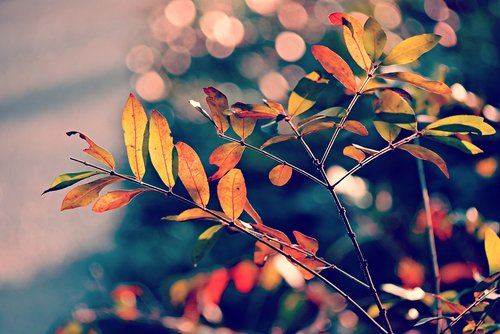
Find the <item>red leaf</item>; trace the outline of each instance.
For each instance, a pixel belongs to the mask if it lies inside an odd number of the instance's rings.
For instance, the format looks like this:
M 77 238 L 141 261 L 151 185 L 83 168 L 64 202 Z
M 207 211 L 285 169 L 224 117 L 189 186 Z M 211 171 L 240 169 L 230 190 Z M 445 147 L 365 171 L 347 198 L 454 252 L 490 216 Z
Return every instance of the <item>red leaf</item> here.
M 319 246 L 318 241 L 314 238 L 308 236 L 298 231 L 293 231 L 293 233 L 298 244 L 305 250 L 314 254 L 315 255 L 319 248 Z
M 245 260 L 240 262 L 231 269 L 231 276 L 238 292 L 245 294 L 250 292 L 254 287 L 258 278 L 259 270 L 255 265 L 255 264 L 247 260 Z
M 282 186 L 286 184 L 290 179 L 292 175 L 292 171 L 293 171 L 291 167 L 287 165 L 276 165 L 269 173 L 269 178 L 272 184 L 276 186 Z
M 355 78 L 352 71 L 347 63 L 337 54 L 333 51 L 327 47 L 320 45 L 314 45 L 312 48 L 313 55 L 320 63 L 327 72 L 331 74 L 345 86 L 349 91 L 354 92 L 356 91 L 356 83 Z

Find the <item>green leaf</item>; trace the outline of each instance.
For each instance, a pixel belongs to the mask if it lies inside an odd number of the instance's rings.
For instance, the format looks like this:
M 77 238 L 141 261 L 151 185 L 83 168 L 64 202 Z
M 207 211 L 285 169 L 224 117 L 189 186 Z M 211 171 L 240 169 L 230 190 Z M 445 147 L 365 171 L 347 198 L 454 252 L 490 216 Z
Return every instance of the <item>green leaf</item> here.
M 438 136 L 429 136 L 427 132 L 423 132 L 425 137 L 432 140 L 438 142 L 454 147 L 466 153 L 471 154 L 478 154 L 483 152 L 481 149 L 470 142 L 452 137 Z
M 297 137 L 294 135 L 279 135 L 269 139 L 260 146 L 260 149 L 264 149 L 266 147 L 270 146 L 270 145 L 282 142 L 287 141 L 291 139 L 295 139 Z
M 102 172 L 90 171 L 83 171 L 85 172 L 71 173 L 63 174 L 56 177 L 53 181 L 49 188 L 42 193 L 42 195 L 48 192 L 59 190 L 70 186 L 82 180 L 99 174 L 103 174 Z
M 295 87 L 290 96 L 288 102 L 288 114 L 292 117 L 297 116 L 310 109 L 316 102 L 319 96 L 326 86 L 327 86 L 328 80 L 318 73 L 314 71 L 302 78 Z
M 486 256 L 488 261 L 490 276 L 500 271 L 500 239 L 496 233 L 489 227 L 485 227 L 485 244 L 484 242 Z
M 404 40 L 397 44 L 389 53 L 385 58 L 382 64 L 384 65 L 403 64 L 407 64 L 417 60 L 420 56 L 429 51 L 437 45 L 441 37 L 435 34 L 424 34 L 420 35 L 414 36 Z
M 497 132 L 492 126 L 485 122 L 483 117 L 472 115 L 454 115 L 456 116 L 451 116 L 441 119 L 430 124 L 426 128 L 426 130 L 434 130 L 432 131 L 426 131 L 428 134 L 438 136 L 448 136 L 454 133 L 472 133 L 484 135 L 491 135 Z
M 325 46 L 319 45 L 315 45 L 311 48 L 314 57 L 323 67 L 327 72 L 331 74 L 347 89 L 352 92 L 356 92 L 356 83 L 354 75 L 351 69 L 347 63 L 337 54 L 329 48 Z
M 323 110 L 315 115 L 320 115 L 328 117 L 344 117 L 346 114 L 346 109 L 342 107 L 333 107 Z
M 445 176 L 449 178 L 448 170 L 445 162 L 439 155 L 432 151 L 424 147 L 417 145 L 409 144 L 405 144 L 398 147 L 400 149 L 404 150 L 408 152 L 415 157 L 419 159 L 429 161 L 433 163 L 442 171 Z
M 429 80 L 415 73 L 407 72 L 393 72 L 389 73 L 385 73 L 377 75 L 377 77 L 392 80 L 409 83 L 428 91 L 436 94 L 447 95 L 451 94 L 451 90 L 445 83 L 438 81 Z
M 373 62 L 377 61 L 380 57 L 385 46 L 387 41 L 387 37 L 384 31 L 378 22 L 370 16 L 364 25 L 364 32 L 363 39 L 364 47 L 367 53 Z
M 222 231 L 223 225 L 215 225 L 205 230 L 202 234 L 200 234 L 194 246 L 192 253 L 192 261 L 195 266 L 209 253 L 216 243 L 220 237 Z

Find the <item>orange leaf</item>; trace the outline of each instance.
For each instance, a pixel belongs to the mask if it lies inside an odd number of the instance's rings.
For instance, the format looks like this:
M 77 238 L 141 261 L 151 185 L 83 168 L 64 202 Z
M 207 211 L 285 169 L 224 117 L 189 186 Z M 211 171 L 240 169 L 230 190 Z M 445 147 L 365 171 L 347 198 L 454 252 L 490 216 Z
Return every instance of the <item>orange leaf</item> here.
M 219 168 L 213 175 L 209 177 L 209 181 L 217 180 L 226 174 L 230 170 L 236 166 L 240 160 L 244 151 L 245 147 L 237 143 L 233 142 L 231 143 L 227 143 L 220 146 L 213 151 L 209 158 L 209 163 L 218 166 Z
M 349 91 L 356 92 L 356 83 L 355 78 L 352 71 L 347 63 L 337 54 L 326 46 L 318 45 L 312 46 L 312 51 L 313 55 L 320 63 L 327 72 L 331 74 L 345 86 Z
M 193 209 L 188 209 L 182 212 L 178 215 L 164 217 L 161 219 L 168 220 L 173 220 L 178 222 L 191 220 L 196 219 L 208 219 L 213 220 L 220 221 L 220 219 L 210 213 L 203 210 L 199 208 L 191 208 Z M 211 210 L 221 216 L 229 220 L 229 217 L 224 213 L 219 211 Z
M 244 211 L 253 219 L 256 224 L 263 224 L 263 222 L 260 216 L 253 207 L 247 197 L 244 207 Z
M 406 82 L 414 85 L 430 92 L 437 94 L 447 95 L 451 94 L 451 90 L 445 83 L 438 81 L 429 80 L 415 73 L 407 72 L 392 72 L 390 73 L 385 73 L 377 75 L 377 76 L 385 79 Z
M 254 261 L 257 265 L 262 266 L 266 262 L 268 258 L 277 252 L 273 249 L 261 242 L 257 241 L 255 245 L 254 256 Z M 269 227 L 262 224 L 252 224 L 252 227 L 258 231 L 272 238 L 274 238 L 286 244 L 291 244 L 291 242 L 287 235 L 280 231 Z M 266 238 L 271 244 L 279 248 L 283 247 L 279 243 L 270 239 Z
M 122 118 L 122 125 L 124 132 L 124 137 L 129 163 L 133 173 L 140 182 L 145 173 L 145 163 L 143 154 L 147 152 L 143 152 L 144 138 L 148 121 L 147 116 L 142 105 L 138 99 L 131 93 L 123 111 Z
M 284 108 L 282 104 L 264 99 L 263 100 L 264 104 L 268 106 L 270 108 L 276 111 L 277 114 L 282 115 L 286 115 Z
M 195 151 L 190 146 L 183 142 L 178 142 L 175 146 L 178 153 L 178 175 L 193 200 L 197 203 L 205 207 L 208 204 L 210 196 L 210 192 L 206 174 L 200 159 Z
M 240 262 L 231 269 L 231 276 L 235 285 L 237 291 L 244 294 L 248 293 L 252 290 L 256 283 L 258 277 L 259 271 L 255 264 L 247 260 L 245 260 Z
M 212 114 L 213 119 L 219 132 L 224 133 L 229 127 L 229 123 L 226 116 L 225 117 L 224 111 L 229 108 L 228 101 L 225 95 L 215 88 L 213 87 L 207 87 L 203 88 L 204 92 L 207 96 L 206 101 Z
M 276 165 L 269 173 L 269 178 L 272 184 L 276 186 L 282 186 L 286 184 L 290 179 L 292 175 L 292 171 L 293 171 L 291 167 L 287 165 Z
M 346 46 L 351 56 L 358 65 L 359 66 L 366 71 L 368 71 L 371 65 L 371 60 L 364 47 L 364 30 L 360 23 L 355 18 L 348 14 L 340 12 L 335 12 L 329 15 L 330 22 L 335 26 L 343 25 L 343 34 Z
M 302 264 L 309 268 L 318 273 L 322 271 L 323 270 L 319 268 L 323 268 L 325 267 L 324 263 L 318 260 L 309 258 L 305 258 L 299 260 Z M 309 280 L 315 277 L 315 275 L 306 270 L 300 266 L 292 262 L 294 264 L 304 277 L 304 279 Z
M 293 233 L 298 244 L 305 250 L 310 252 L 314 254 L 318 251 L 319 247 L 318 241 L 314 238 L 308 236 L 298 231 L 293 231 Z
M 308 124 L 303 127 L 301 133 L 304 136 L 308 134 L 323 130 L 329 129 L 334 127 L 338 124 L 332 121 L 326 121 L 324 122 L 317 122 Z
M 264 104 L 249 104 L 238 102 L 231 106 L 231 109 L 241 118 L 269 119 L 275 118 L 279 115 L 278 110 L 270 107 Z
M 234 131 L 238 136 L 244 140 L 245 139 L 253 132 L 256 124 L 256 119 L 250 118 L 241 118 L 236 115 L 231 115 L 230 119 L 232 127 Z
M 153 110 L 151 116 L 149 135 L 149 150 L 151 161 L 163 182 L 171 189 L 175 185 L 175 180 L 173 174 L 173 159 L 172 154 L 174 146 L 172 137 L 168 122 L 158 111 Z
M 264 244 L 264 243 L 257 241 L 255 245 L 254 252 L 254 263 L 259 266 L 263 266 L 267 260 L 268 258 L 276 253 L 273 249 Z
M 365 159 L 366 155 L 365 154 L 362 150 L 360 150 L 353 146 L 347 146 L 343 149 L 343 153 L 344 155 L 356 160 L 356 161 L 360 162 Z
M 408 152 L 418 159 L 425 160 L 429 161 L 433 163 L 442 171 L 445 176 L 449 178 L 449 175 L 446 163 L 439 155 L 432 151 L 424 147 L 416 145 L 410 144 L 404 144 L 398 148 Z
M 297 138 L 295 135 L 279 135 L 269 139 L 260 146 L 260 149 L 264 149 L 264 148 L 273 144 L 274 144 L 286 141 Z
M 89 148 L 82 150 L 86 153 L 90 155 L 108 166 L 114 171 L 115 166 L 115 162 L 113 157 L 108 151 L 94 143 L 89 137 L 82 133 L 77 131 L 70 131 L 65 133 L 70 136 L 78 134 L 80 138 L 85 140 L 89 144 Z
M 287 235 L 281 231 L 267 226 L 262 224 L 252 224 L 252 227 L 258 231 L 270 237 L 276 238 L 277 239 L 285 243 L 286 244 L 291 244 L 291 242 Z
M 353 120 L 347 120 L 344 124 L 343 128 L 347 131 L 363 136 L 367 136 L 368 135 L 368 131 L 365 126 L 361 123 L 357 121 Z
M 241 170 L 237 169 L 232 169 L 218 182 L 217 192 L 220 204 L 223 210 L 231 219 L 233 221 L 239 217 L 243 211 L 246 201 L 246 196 L 247 194 L 245 182 Z
M 134 198 L 138 195 L 144 192 L 151 191 L 148 189 L 137 189 L 135 190 L 124 190 L 112 191 L 100 197 L 93 206 L 92 211 L 99 213 L 115 209 L 120 208 L 128 204 Z
M 113 176 L 107 176 L 109 177 L 104 177 L 83 185 L 74 188 L 67 194 L 63 200 L 60 211 L 63 211 L 69 209 L 86 206 L 93 202 L 99 195 L 99 192 L 106 186 L 113 183 L 118 182 L 123 180 L 119 177 Z

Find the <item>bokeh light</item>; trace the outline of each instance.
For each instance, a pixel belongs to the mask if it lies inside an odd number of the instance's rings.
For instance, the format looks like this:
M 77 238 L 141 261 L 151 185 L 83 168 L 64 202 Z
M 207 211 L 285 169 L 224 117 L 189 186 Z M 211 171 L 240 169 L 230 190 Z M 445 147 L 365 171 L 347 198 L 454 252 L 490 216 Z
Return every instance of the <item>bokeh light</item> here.
M 304 41 L 301 36 L 293 32 L 286 31 L 279 34 L 276 38 L 276 42 L 275 47 L 278 54 L 283 60 L 291 62 L 299 60 L 304 54 L 306 50 L 306 46 Z
M 290 88 L 287 81 L 280 73 L 276 72 L 270 72 L 262 77 L 259 81 L 259 87 L 261 91 L 267 99 L 274 101 L 280 101 L 284 99 L 287 95 Z
M 184 27 L 192 24 L 196 17 L 196 9 L 195 5 L 192 1 L 188 0 L 172 0 L 165 8 L 165 16 L 169 22 L 178 27 Z
M 294 30 L 299 30 L 305 27 L 308 21 L 308 14 L 304 7 L 300 4 L 296 2 L 289 2 L 284 4 L 279 8 L 278 15 L 279 20 L 283 27 L 287 29 Z

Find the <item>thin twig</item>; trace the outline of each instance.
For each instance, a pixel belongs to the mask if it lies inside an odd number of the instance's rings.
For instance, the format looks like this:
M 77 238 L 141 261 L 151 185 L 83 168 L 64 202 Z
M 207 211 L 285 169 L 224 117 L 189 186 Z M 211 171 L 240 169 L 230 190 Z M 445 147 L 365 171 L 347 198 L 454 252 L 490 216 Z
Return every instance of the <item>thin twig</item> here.
M 118 173 L 112 170 L 108 170 L 88 162 L 76 158 L 70 157 L 71 160 L 104 172 L 110 175 L 119 177 L 141 186 L 155 191 L 167 196 L 172 197 L 184 203 L 202 210 L 220 219 L 224 226 L 234 228 L 247 235 L 264 244 L 268 247 L 279 253 L 303 269 L 307 271 L 319 279 L 324 283 L 339 293 L 364 315 L 381 333 L 388 334 L 388 332 L 379 324 L 355 301 L 346 293 L 323 276 L 314 270 L 305 265 L 301 262 L 275 245 L 259 235 L 257 235 L 252 231 L 231 221 L 219 214 L 193 201 L 175 193 L 171 190 L 163 189 L 145 182 L 140 181 L 128 175 Z
M 431 207 L 423 162 L 421 159 L 416 159 L 417 161 L 419 180 L 421 188 L 424 206 L 426 221 L 427 233 L 429 250 L 432 262 L 432 268 L 434 280 L 434 293 L 439 296 L 440 294 L 440 285 L 441 279 L 439 270 L 439 266 L 434 232 Z M 440 299 L 436 297 L 436 301 L 434 315 L 438 317 L 442 317 L 442 304 Z M 436 327 L 437 334 L 439 334 L 441 330 L 441 321 L 438 319 Z M 416 138 L 416 144 L 419 145 L 419 138 Z

